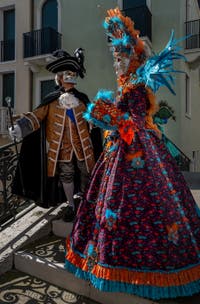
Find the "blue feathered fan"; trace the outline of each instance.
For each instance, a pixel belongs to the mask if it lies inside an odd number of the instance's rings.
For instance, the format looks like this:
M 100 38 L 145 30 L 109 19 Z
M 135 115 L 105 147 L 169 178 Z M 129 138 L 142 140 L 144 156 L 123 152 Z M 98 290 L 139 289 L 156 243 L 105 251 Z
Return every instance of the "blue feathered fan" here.
M 131 82 L 134 84 L 143 83 L 152 89 L 154 93 L 162 86 L 166 86 L 174 95 L 175 93 L 171 85 L 174 85 L 174 78 L 171 73 L 183 73 L 183 71 L 175 70 L 173 66 L 173 60 L 183 59 L 186 61 L 186 57 L 178 52 L 183 48 L 177 45 L 180 41 L 184 40 L 188 37 L 184 37 L 178 40 L 174 38 L 174 31 L 172 31 L 170 39 L 165 48 L 159 53 L 152 56 L 146 60 L 145 64 L 139 67 L 136 72 L 136 78 L 134 77 Z

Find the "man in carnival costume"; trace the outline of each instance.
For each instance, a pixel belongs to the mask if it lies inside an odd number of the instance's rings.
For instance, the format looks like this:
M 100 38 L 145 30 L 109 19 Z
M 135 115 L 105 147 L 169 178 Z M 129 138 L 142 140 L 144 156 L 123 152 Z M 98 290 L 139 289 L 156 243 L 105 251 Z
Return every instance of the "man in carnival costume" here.
M 110 130 L 105 149 L 95 166 L 87 192 L 81 203 L 71 235 L 67 239 L 65 268 L 79 277 L 88 280 L 97 288 L 103 291 L 129 293 L 153 299 L 171 298 L 187 296 L 200 292 L 200 211 L 176 163 L 161 138 L 161 134 L 154 122 L 152 117 L 156 109 L 155 97 L 154 93 L 161 86 L 165 85 L 172 92 L 173 79 L 171 73 L 176 71 L 173 67 L 173 61 L 177 59 L 184 59 L 173 33 L 165 48 L 159 53 L 147 58 L 143 42 L 139 37 L 139 32 L 134 29 L 134 25 L 131 19 L 123 15 L 118 8 L 108 11 L 108 16 L 105 21 L 105 28 L 113 46 L 114 66 L 117 75 L 118 93 L 114 99 L 112 92 L 103 90 L 98 92 L 94 102 L 90 105 L 85 116 L 89 121 L 106 130 Z
M 64 220 L 69 221 L 73 220 L 75 215 L 74 193 L 75 183 L 75 176 L 80 179 L 79 192 L 84 192 L 90 174 L 93 168 L 95 162 L 92 143 L 90 136 L 89 124 L 83 119 L 83 114 L 86 109 L 86 105 L 89 101 L 87 95 L 75 89 L 78 76 L 84 78 L 85 69 L 83 63 L 84 59 L 83 50 L 80 48 L 74 52 L 74 57 L 63 50 L 58 50 L 53 53 L 55 59 L 46 66 L 47 70 L 55 74 L 55 78 L 58 89 L 45 97 L 42 104 L 37 107 L 33 112 L 23 114 L 21 118 L 16 120 L 14 129 L 10 128 L 10 136 L 19 139 L 24 137 L 16 176 L 13 185 L 13 192 L 33 199 L 43 207 L 48 207 L 64 201 L 68 201 Z M 38 139 L 42 144 L 38 148 Z M 76 169 L 78 169 L 79 174 L 75 175 Z M 18 177 L 22 175 L 21 179 Z

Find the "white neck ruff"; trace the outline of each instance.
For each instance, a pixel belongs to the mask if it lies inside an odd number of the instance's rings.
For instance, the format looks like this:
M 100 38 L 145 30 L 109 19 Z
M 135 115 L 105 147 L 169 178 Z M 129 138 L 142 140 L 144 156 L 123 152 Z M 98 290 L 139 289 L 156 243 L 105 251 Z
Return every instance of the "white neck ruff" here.
M 63 94 L 59 97 L 59 102 L 60 106 L 62 106 L 64 108 L 69 109 L 77 107 L 79 104 L 79 100 L 73 95 L 67 92 Z

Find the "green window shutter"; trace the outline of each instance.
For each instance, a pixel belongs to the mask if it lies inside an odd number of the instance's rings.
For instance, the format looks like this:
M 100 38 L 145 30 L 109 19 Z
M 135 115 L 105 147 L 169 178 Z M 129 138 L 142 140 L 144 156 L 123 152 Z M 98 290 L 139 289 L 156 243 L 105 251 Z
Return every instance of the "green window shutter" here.
M 7 107 L 7 102 L 6 104 L 5 98 L 9 96 L 10 98 L 11 96 L 11 107 L 15 108 L 14 107 L 15 99 L 14 101 L 15 92 L 14 87 L 15 89 L 15 77 L 14 73 L 5 73 L 7 74 L 3 74 L 3 106 Z
M 41 89 L 40 94 L 41 102 L 45 96 L 51 92 L 53 92 L 55 89 L 55 81 L 53 80 L 44 80 L 46 81 L 41 81 Z
M 9 9 L 11 10 L 5 10 L 3 13 L 3 40 L 1 50 L 1 61 L 5 61 L 14 60 L 15 56 L 15 10 L 13 9 Z

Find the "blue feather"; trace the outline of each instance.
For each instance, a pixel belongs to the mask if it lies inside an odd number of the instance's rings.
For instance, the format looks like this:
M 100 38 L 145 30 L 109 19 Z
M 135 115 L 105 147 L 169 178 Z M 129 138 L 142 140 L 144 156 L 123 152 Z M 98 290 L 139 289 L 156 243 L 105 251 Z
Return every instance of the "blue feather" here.
M 114 102 L 114 97 L 113 99 L 114 93 L 113 91 L 105 90 L 101 89 L 103 90 L 99 90 L 96 95 L 94 99 L 95 101 L 99 99 L 101 99 L 108 102 Z
M 111 118 L 109 114 L 105 114 L 103 117 L 103 121 L 109 123 L 111 122 Z
M 176 70 L 172 67 L 175 60 L 186 60 L 185 56 L 179 53 L 182 48 L 176 44 L 180 43 L 179 42 L 184 40 L 188 37 L 183 37 L 178 40 L 174 38 L 174 32 L 173 29 L 170 38 L 167 44 L 163 50 L 159 53 L 152 56 L 147 60 L 145 64 L 139 67 L 136 72 L 136 76 L 130 81 L 134 84 L 143 83 L 148 86 L 155 92 L 162 86 L 166 86 L 174 95 L 175 93 L 173 89 L 172 90 L 172 85 L 174 85 L 174 77 L 170 74 L 175 73 L 183 73 L 183 71 Z

